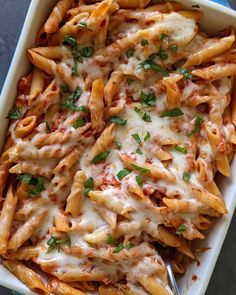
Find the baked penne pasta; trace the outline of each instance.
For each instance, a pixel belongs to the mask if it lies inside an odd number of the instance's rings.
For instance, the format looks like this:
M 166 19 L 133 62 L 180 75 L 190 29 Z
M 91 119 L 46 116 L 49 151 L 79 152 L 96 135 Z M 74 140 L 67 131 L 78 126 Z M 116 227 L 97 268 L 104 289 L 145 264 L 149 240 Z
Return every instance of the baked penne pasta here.
M 27 50 L 29 59 L 33 65 L 32 71 L 18 82 L 16 100 L 13 108 L 7 116 L 10 122 L 0 160 L 1 213 L 0 218 L 0 253 L 3 264 L 32 290 L 41 294 L 76 295 L 90 294 L 111 295 L 125 295 L 148 294 L 173 295 L 168 282 L 163 254 L 170 260 L 176 273 L 184 274 L 190 262 L 198 258 L 192 241 L 205 239 L 213 218 L 219 218 L 228 212 L 214 176 L 218 170 L 224 176 L 230 176 L 230 165 L 236 146 L 235 75 L 236 71 L 235 34 L 231 28 L 221 32 L 220 37 L 210 36 L 198 30 L 203 13 L 199 10 L 186 10 L 177 2 L 173 1 L 157 4 L 149 0 L 118 0 L 84 1 L 61 0 L 55 5 L 45 23 L 41 25 L 34 47 Z

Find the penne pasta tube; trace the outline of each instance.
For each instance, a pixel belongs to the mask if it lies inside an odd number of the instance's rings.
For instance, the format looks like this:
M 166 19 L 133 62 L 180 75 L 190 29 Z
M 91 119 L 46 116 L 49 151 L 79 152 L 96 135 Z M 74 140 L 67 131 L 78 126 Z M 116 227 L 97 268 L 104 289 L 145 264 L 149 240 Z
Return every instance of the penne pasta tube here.
M 207 80 L 212 81 L 224 78 L 230 76 L 234 76 L 236 73 L 236 65 L 231 63 L 225 64 L 227 63 L 223 63 L 221 64 L 216 64 L 205 68 L 193 70 L 192 73 L 194 75 L 203 79 Z
M 190 186 L 195 197 L 204 204 L 205 204 L 211 208 L 215 209 L 215 210 L 221 214 L 226 214 L 227 212 L 227 210 L 223 201 L 224 200 L 222 200 L 216 196 L 210 193 L 204 189 L 197 186 L 192 183 L 191 182 Z
M 89 104 L 91 116 L 91 125 L 92 129 L 98 129 L 101 127 L 103 118 L 104 102 L 103 104 L 104 90 L 104 83 L 102 79 L 97 79 L 93 81 Z
M 69 47 L 67 46 L 50 46 L 48 47 L 41 47 L 31 48 L 32 51 L 48 59 L 54 60 L 57 59 L 61 59 L 64 57 L 71 57 L 71 51 Z
M 6 253 L 8 243 L 10 235 L 12 225 L 16 208 L 17 202 L 18 199 L 13 190 L 13 189 L 12 185 L 10 185 L 7 192 L 6 196 L 1 213 L 0 220 L 0 253 L 1 255 Z
M 101 286 L 98 288 L 99 294 L 100 295 L 124 295 L 124 293 L 120 290 L 112 286 Z
M 79 213 L 83 202 L 83 198 L 84 184 L 86 180 L 86 177 L 83 171 L 77 171 L 74 177 L 74 178 L 70 194 L 67 199 L 66 210 L 65 208 L 65 213 L 69 213 L 74 217 L 76 217 Z
M 169 290 L 163 285 L 159 279 L 155 279 L 151 277 L 143 276 L 139 279 L 139 281 L 144 288 L 151 294 L 154 295 L 158 294 L 167 295 L 171 295 L 171 293 L 172 293 L 170 289 Z
M 35 216 L 33 216 L 21 226 L 17 229 L 17 230 L 11 237 L 8 244 L 8 250 L 17 250 L 23 243 L 29 239 L 40 224 L 43 220 L 47 214 L 47 210 L 45 211 L 44 211 Z
M 49 284 L 48 287 L 51 293 L 52 292 L 53 294 L 62 295 L 68 294 L 71 295 L 85 295 L 87 294 L 83 292 L 70 286 L 70 285 L 64 283 L 58 280 L 54 279 L 52 279 Z
M 29 116 L 19 121 L 19 122 L 16 126 L 15 131 L 14 129 L 15 135 L 15 136 L 19 138 L 20 137 L 22 138 L 26 136 L 32 132 L 35 127 L 36 123 L 37 116 Z
M 49 294 L 49 291 L 44 284 L 43 281 L 38 274 L 31 269 L 25 266 L 22 262 L 15 260 L 7 260 L 9 261 L 4 261 L 3 264 L 27 286 L 33 291 L 38 292 L 44 294 Z
M 36 67 L 50 75 L 53 75 L 53 70 L 56 66 L 56 63 L 52 60 L 44 57 L 30 49 L 28 49 L 28 56 L 30 60 Z
M 59 29 L 59 25 L 62 20 L 66 14 L 69 8 L 71 7 L 73 0 L 60 0 L 53 9 L 49 17 L 44 25 L 45 32 L 48 34 L 50 34 L 54 33 Z

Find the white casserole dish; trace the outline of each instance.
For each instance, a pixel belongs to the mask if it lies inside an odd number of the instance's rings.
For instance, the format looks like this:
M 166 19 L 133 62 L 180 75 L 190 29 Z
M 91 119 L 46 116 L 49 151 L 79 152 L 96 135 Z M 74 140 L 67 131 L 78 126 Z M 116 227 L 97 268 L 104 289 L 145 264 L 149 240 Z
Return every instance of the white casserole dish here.
M 203 295 L 206 290 L 217 259 L 231 220 L 236 204 L 236 174 L 233 172 L 231 178 L 227 179 L 223 177 L 218 177 L 218 184 L 225 198 L 226 205 L 229 211 L 228 215 L 222 218 L 215 223 L 207 238 L 202 244 L 207 247 L 207 245 L 212 249 L 204 253 L 199 256 L 200 265 L 192 264 L 183 278 L 179 281 L 179 285 L 182 295 Z M 30 64 L 26 55 L 26 49 L 34 46 L 34 40 L 38 30 L 48 15 L 51 9 L 57 0 L 44 1 L 36 0 L 32 0 L 25 22 L 14 56 L 0 98 L 0 123 L 2 127 L 0 130 L 0 148 L 4 141 L 4 134 L 7 127 L 7 120 L 4 118 L 12 106 L 15 98 L 16 90 L 16 85 L 19 78 L 27 73 L 30 68 Z M 236 28 L 236 12 L 209 1 L 203 0 L 177 0 L 190 9 L 192 5 L 196 4 L 200 5 L 200 10 L 203 11 L 204 15 L 201 25 L 204 30 L 209 33 L 215 33 L 230 25 Z M 25 294 L 36 294 L 31 291 L 2 266 L 0 264 L 0 285 L 7 287 Z M 236 159 L 234 158 L 232 165 L 232 170 L 236 170 Z M 198 279 L 195 281 L 192 280 L 193 275 L 196 275 Z

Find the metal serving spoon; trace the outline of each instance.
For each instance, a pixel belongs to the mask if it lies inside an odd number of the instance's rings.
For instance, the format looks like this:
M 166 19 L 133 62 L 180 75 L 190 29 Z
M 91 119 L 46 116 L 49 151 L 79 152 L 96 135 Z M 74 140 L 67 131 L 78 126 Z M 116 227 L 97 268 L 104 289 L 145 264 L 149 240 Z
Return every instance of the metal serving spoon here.
M 167 271 L 168 279 L 170 287 L 174 295 L 180 295 L 180 292 L 177 285 L 175 277 L 170 261 L 166 260 L 165 259 L 165 263 Z

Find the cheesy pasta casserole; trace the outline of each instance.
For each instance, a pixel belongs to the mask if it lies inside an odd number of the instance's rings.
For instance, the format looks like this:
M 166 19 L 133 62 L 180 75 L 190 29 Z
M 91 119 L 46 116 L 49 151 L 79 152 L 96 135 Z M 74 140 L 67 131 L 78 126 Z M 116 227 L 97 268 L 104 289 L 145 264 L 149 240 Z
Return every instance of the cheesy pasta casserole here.
M 198 28 L 202 15 L 199 9 L 186 10 L 177 2 L 165 2 L 158 4 L 150 0 L 118 0 L 88 1 L 59 0 L 37 35 L 36 47 L 28 49 L 28 56 L 33 66 L 31 72 L 19 80 L 15 104 L 7 117 L 10 121 L 0 161 L 0 185 L 1 199 L 0 232 L 0 254 L 4 265 L 32 290 L 40 294 L 79 295 L 87 294 L 116 295 L 173 294 L 168 284 L 164 258 L 168 257 L 176 273 L 183 274 L 190 261 L 197 259 L 193 240 L 205 238 L 204 230 L 209 228 L 213 217 L 220 217 L 227 213 L 223 198 L 214 180 L 217 171 L 226 176 L 230 176 L 230 164 L 236 144 L 236 112 L 234 96 L 234 79 L 236 68 L 235 32 L 230 26 L 215 36 L 209 36 Z

